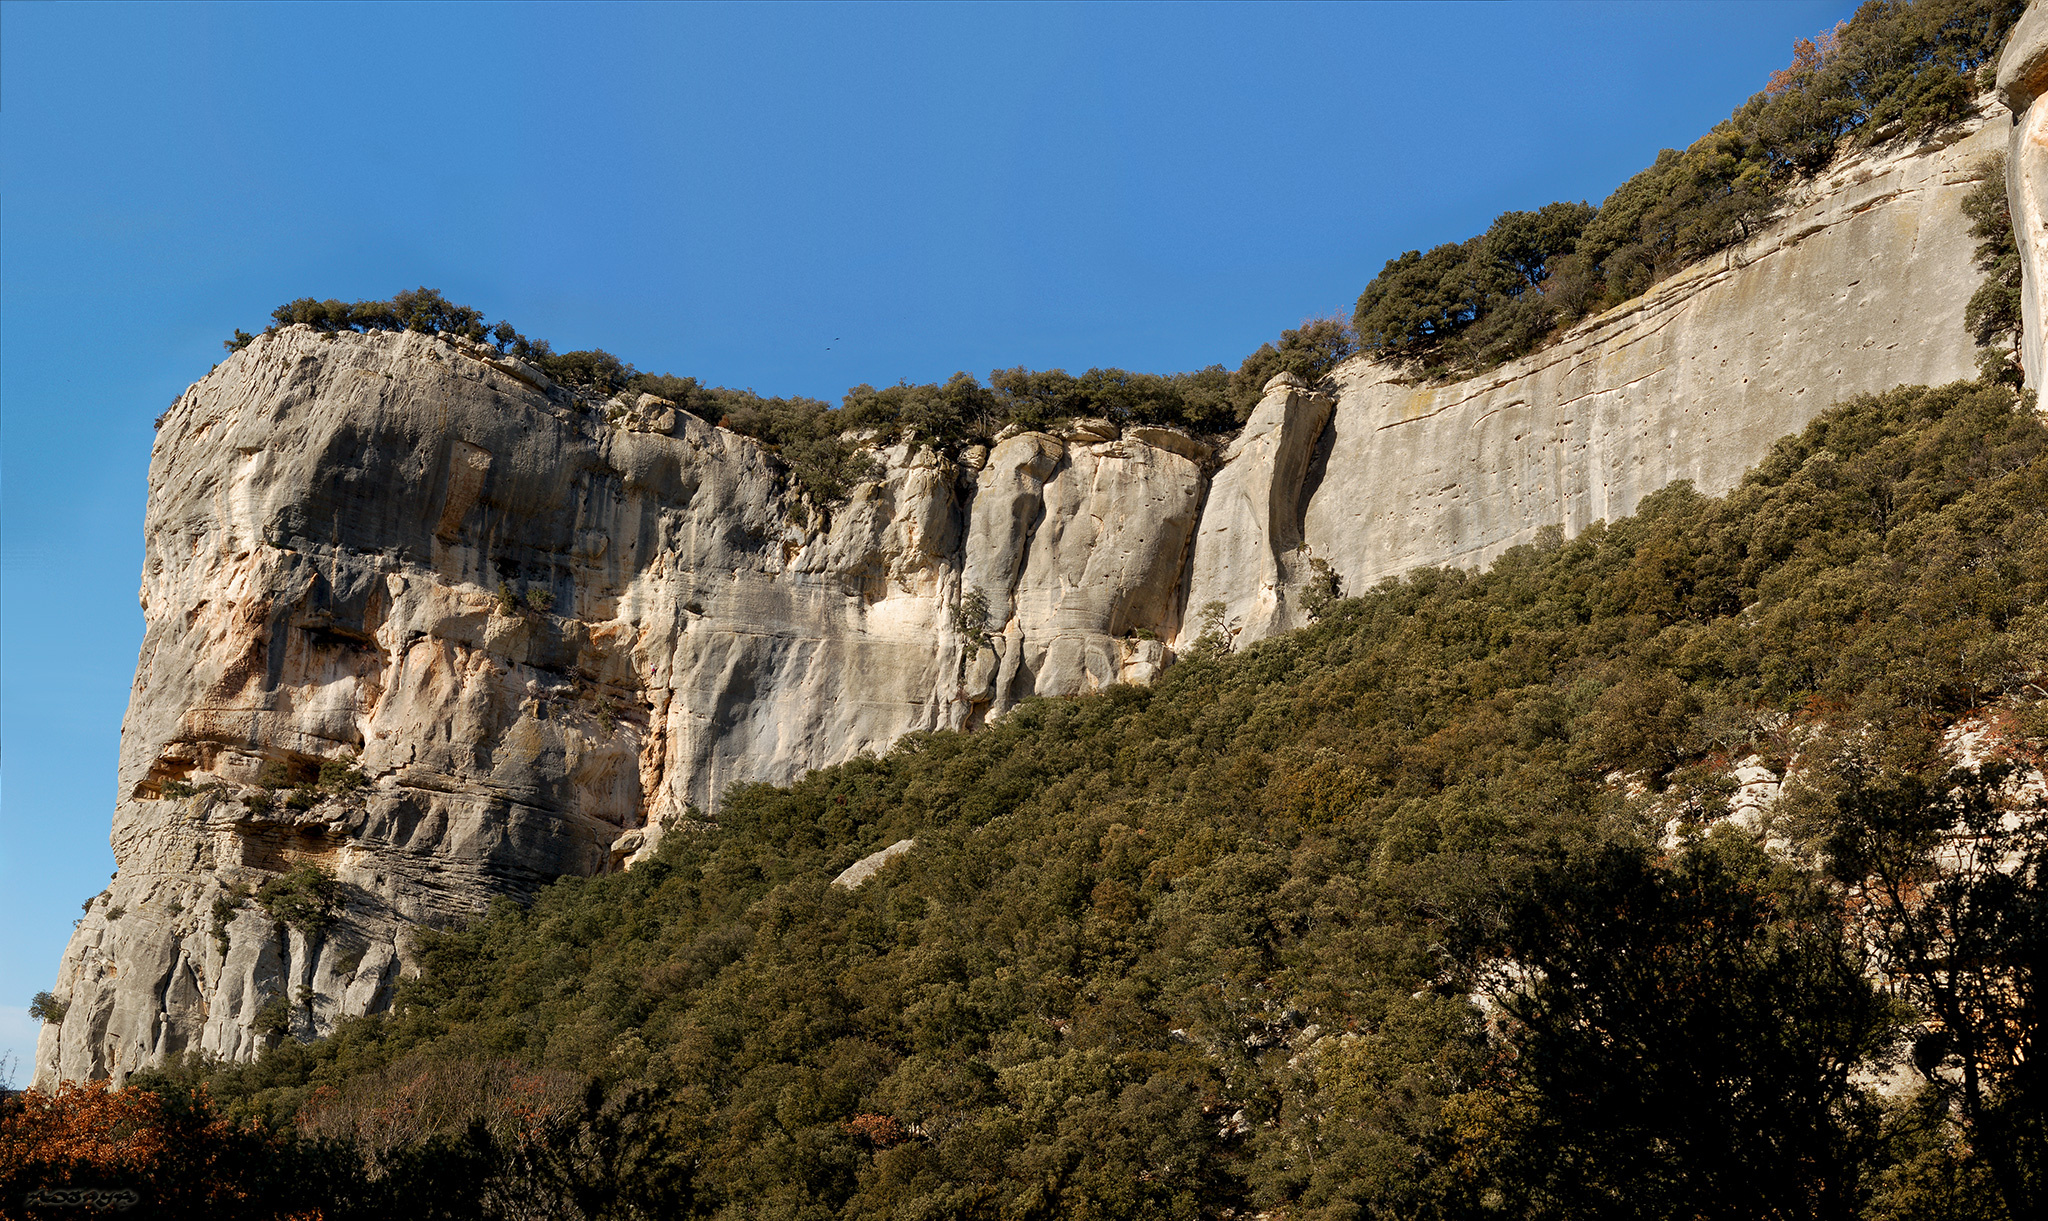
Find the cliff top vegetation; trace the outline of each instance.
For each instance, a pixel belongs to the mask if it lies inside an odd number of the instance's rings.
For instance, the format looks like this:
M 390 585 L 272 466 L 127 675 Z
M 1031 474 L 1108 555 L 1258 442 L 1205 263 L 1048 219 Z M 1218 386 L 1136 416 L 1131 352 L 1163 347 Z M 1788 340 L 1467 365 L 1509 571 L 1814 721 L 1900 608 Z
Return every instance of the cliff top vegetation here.
M 1218 439 L 1240 428 L 1269 377 L 1285 370 L 1316 384 L 1355 353 L 1409 363 L 1431 378 L 1471 372 L 1532 351 L 1580 318 L 1640 295 L 1658 280 L 1752 235 L 1773 213 L 1790 184 L 1827 168 L 1841 153 L 1892 139 L 1924 137 L 1973 113 L 1977 90 L 2025 0 L 1868 0 L 1847 23 L 1796 46 L 1793 61 L 1719 126 L 1685 150 L 1667 150 L 1598 206 L 1565 201 L 1501 214 L 1483 235 L 1392 258 L 1359 296 L 1353 318 L 1309 319 L 1246 357 L 1233 372 L 1221 364 L 1183 373 L 998 369 L 985 382 L 963 371 L 942 383 L 850 387 L 835 410 L 822 400 L 703 385 L 693 377 L 646 373 L 601 348 L 563 352 L 424 287 L 384 301 L 294 300 L 274 310 L 272 327 L 302 323 L 323 330 L 453 332 L 528 361 L 579 396 L 654 393 L 691 413 L 758 439 L 782 456 L 800 485 L 827 502 L 843 497 L 870 469 L 843 434 L 865 428 L 953 451 L 991 441 L 1006 427 L 1042 429 L 1079 417 L 1170 427 Z M 1967 325 L 1994 354 L 2008 348 L 2017 331 L 2017 260 L 1986 246 L 1987 287 L 1971 305 Z M 1995 205 L 1988 194 L 1969 215 L 1992 246 Z M 225 346 L 236 351 L 254 338 L 239 329 Z
M 1482 235 L 1391 258 L 1358 299 L 1353 321 L 1361 349 L 1379 358 L 1414 363 L 1426 376 L 1441 377 L 1484 368 L 1532 351 L 1574 321 L 1639 296 L 1661 279 L 1752 236 L 1772 216 L 1789 185 L 1827 169 L 1843 153 L 1895 139 L 1919 139 L 1971 115 L 2008 30 L 2025 9 L 2025 0 L 1867 0 L 1847 23 L 1795 46 L 1794 60 L 1726 120 L 1684 150 L 1667 149 L 1598 206 L 1560 201 L 1534 210 L 1503 212 Z
M 305 325 L 324 332 L 405 331 L 455 334 L 529 363 L 592 406 L 617 394 L 654 394 L 687 412 L 760 441 L 782 459 L 800 485 L 822 502 L 839 500 L 870 472 L 870 464 L 846 435 L 867 429 L 890 438 L 901 436 L 955 455 L 965 446 L 989 443 L 1006 428 L 1046 429 L 1076 418 L 1104 418 L 1120 426 L 1153 424 L 1213 438 L 1235 433 L 1254 406 L 1266 381 L 1284 371 L 1318 382 L 1357 349 L 1341 319 L 1310 319 L 1249 355 L 1234 373 L 1217 364 L 1194 372 L 1162 375 L 1096 368 L 1081 374 L 1016 367 L 991 371 L 987 385 L 963 371 L 942 384 L 857 385 L 846 392 L 838 409 L 808 396 L 766 397 L 749 390 L 707 386 L 692 377 L 645 373 L 603 349 L 556 352 L 546 340 L 530 339 L 507 321 L 488 322 L 480 310 L 448 301 L 439 291 L 423 287 L 383 300 L 296 299 L 275 309 L 267 335 L 284 326 Z M 223 346 L 235 353 L 257 338 L 239 329 Z

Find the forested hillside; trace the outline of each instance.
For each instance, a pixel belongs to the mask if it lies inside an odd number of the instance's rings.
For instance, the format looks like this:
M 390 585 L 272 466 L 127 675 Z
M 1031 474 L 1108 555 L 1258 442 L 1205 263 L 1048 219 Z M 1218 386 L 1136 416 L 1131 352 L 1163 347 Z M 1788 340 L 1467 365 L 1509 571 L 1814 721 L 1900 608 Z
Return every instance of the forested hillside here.
M 282 1039 L 252 1066 L 185 1063 L 138 1086 L 195 1131 L 213 1107 L 260 1130 L 173 1142 L 187 1161 L 56 1156 L 23 1133 L 92 1129 L 90 1089 L 9 1116 L 0 1195 L 59 1178 L 153 1182 L 160 1201 L 217 1188 L 208 1216 L 317 1205 L 328 1215 L 408 1215 L 804 1217 L 2009 1217 L 2039 1215 L 2043 1143 L 2037 974 L 2044 944 L 2043 831 L 2005 779 L 2039 762 L 2048 656 L 2048 430 L 2008 386 L 1961 384 L 1850 401 L 1786 442 L 1726 499 L 1670 488 L 1634 518 L 1511 553 L 1483 574 L 1432 570 L 1328 606 L 1315 627 L 1232 654 L 1213 639 L 1154 686 L 1024 705 L 985 732 L 914 736 L 890 754 L 731 794 L 716 824 L 675 828 L 656 859 L 621 875 L 557 882 L 532 905 L 424 937 L 395 1009 L 312 1045 Z M 1762 829 L 1727 822 L 1734 764 L 1788 778 Z M 916 847 L 855 890 L 830 884 L 854 860 L 907 837 Z M 1960 721 L 1980 744 L 1966 771 L 1950 738 Z

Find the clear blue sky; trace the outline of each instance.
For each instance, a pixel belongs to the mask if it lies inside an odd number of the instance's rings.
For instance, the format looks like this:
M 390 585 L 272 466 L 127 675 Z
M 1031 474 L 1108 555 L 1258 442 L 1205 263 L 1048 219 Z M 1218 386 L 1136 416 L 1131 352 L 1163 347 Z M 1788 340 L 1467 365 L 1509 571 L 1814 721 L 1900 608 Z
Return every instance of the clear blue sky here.
M 1479 232 L 1498 211 L 1604 195 L 1666 147 L 1688 144 L 1789 60 L 1791 43 L 1850 15 L 1852 2 L 1379 6 L 1375 5 L 342 5 L 0 4 L 0 752 L 0 1053 L 32 1058 L 27 998 L 50 985 L 79 903 L 105 886 L 118 731 L 140 639 L 140 533 L 153 418 L 221 355 L 220 340 L 293 296 L 379 297 L 425 283 L 564 349 L 602 346 L 644 369 L 835 401 L 849 384 L 930 380 L 1013 365 L 1170 371 L 1237 361 L 1302 318 L 1344 310 L 1389 256 Z

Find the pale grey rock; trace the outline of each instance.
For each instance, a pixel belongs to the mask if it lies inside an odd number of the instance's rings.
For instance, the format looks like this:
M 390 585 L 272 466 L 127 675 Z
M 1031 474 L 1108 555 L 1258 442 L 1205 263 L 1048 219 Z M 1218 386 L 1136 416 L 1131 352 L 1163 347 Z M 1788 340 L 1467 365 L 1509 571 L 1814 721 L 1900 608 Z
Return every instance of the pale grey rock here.
M 1180 572 L 1201 506 L 1204 480 L 1200 466 L 1182 455 L 1129 438 L 1068 446 L 1062 460 L 1039 489 L 1039 514 L 1014 582 L 1002 604 L 1011 610 L 990 713 L 998 715 L 1023 695 L 1089 691 L 1124 680 L 1126 638 L 1145 632 L 1169 638 L 1178 626 Z
M 1121 435 L 1121 430 L 1117 425 L 1107 419 L 1083 417 L 1071 420 L 1060 426 L 1058 434 L 1063 441 L 1084 444 L 1117 440 Z
M 1195 541 L 1186 603 L 1187 622 L 1179 626 L 1183 647 L 1207 626 L 1202 619 L 1211 606 L 1222 606 L 1224 631 L 1232 638 L 1255 640 L 1306 622 L 1290 591 L 1296 580 L 1308 467 L 1332 411 L 1332 399 L 1307 387 L 1296 375 L 1282 373 L 1271 379 L 1240 435 L 1225 450 L 1222 469 L 1214 476 Z
M 2005 150 L 2009 210 L 2022 265 L 2022 331 L 2020 360 L 2028 387 L 2039 388 L 2044 366 L 2043 324 L 2048 322 L 2048 108 L 2038 101 L 2048 89 L 2048 7 L 2031 2 L 2009 35 L 1997 70 L 1997 92 L 2013 118 Z
M 879 474 L 828 513 L 799 494 L 761 446 L 644 395 L 588 411 L 479 344 L 414 334 L 324 335 L 297 326 L 259 339 L 189 390 L 166 416 L 152 461 L 142 594 L 147 630 L 124 730 L 112 840 L 120 872 L 100 910 L 122 906 L 121 920 L 83 919 L 60 969 L 57 990 L 74 1008 L 38 1055 L 37 1080 L 114 1075 L 188 1048 L 245 1059 L 261 1047 L 257 1016 L 283 997 L 293 1032 L 322 1033 L 339 1016 L 381 1008 L 408 955 L 410 930 L 474 918 L 495 895 L 525 896 L 557 876 L 596 873 L 647 858 L 666 827 L 703 818 L 732 783 L 788 780 L 812 767 L 886 749 L 905 732 L 974 724 L 994 705 L 1002 657 L 957 627 L 963 578 L 984 583 L 1008 631 L 1005 699 L 1083 691 L 1165 663 L 1114 638 L 1172 624 L 1184 541 L 1200 505 L 1201 473 L 1187 458 L 1131 439 L 1069 445 L 1042 433 L 1011 440 L 977 473 L 904 443 L 874 450 Z M 234 898 L 304 860 L 330 868 L 345 898 L 334 927 L 311 944 Z M 266 763 L 285 763 L 305 779 L 344 759 L 362 768 L 365 789 L 303 809 L 256 809 L 254 785 Z M 166 798 L 171 783 L 224 786 L 195 798 Z M 217 945 L 211 911 L 225 896 L 231 906 Z
M 2009 32 L 1996 69 L 1995 89 L 1999 100 L 2016 119 L 2024 114 L 2034 100 L 2048 90 L 2048 9 L 2037 2 L 2030 2 L 2020 19 Z
M 910 851 L 915 845 L 916 840 L 907 838 L 896 842 L 859 860 L 836 876 L 830 885 L 846 889 L 855 889 L 873 877 L 887 864 Z
M 1648 494 L 1682 479 L 1709 496 L 1724 493 L 1781 438 L 1839 400 L 1904 384 L 1939 384 L 1976 375 L 1976 349 L 1962 322 L 1963 307 L 1981 279 L 1960 202 L 2004 140 L 2002 113 L 1987 99 L 1985 116 L 1929 144 L 1885 148 L 1847 158 L 1793 200 L 1785 215 L 1751 242 L 1662 281 L 1643 297 L 1590 319 L 1546 349 L 1471 379 L 1446 385 L 1418 385 L 1393 368 L 1357 359 L 1340 369 L 1328 453 L 1311 493 L 1302 533 L 1308 553 L 1331 564 L 1349 594 L 1424 566 L 1479 567 L 1552 526 L 1571 536 L 1595 521 L 1627 517 Z
M 1198 464 L 1206 464 L 1212 458 L 1212 450 L 1208 445 L 1180 430 L 1166 427 L 1140 425 L 1124 430 L 1124 436 L 1176 454 Z

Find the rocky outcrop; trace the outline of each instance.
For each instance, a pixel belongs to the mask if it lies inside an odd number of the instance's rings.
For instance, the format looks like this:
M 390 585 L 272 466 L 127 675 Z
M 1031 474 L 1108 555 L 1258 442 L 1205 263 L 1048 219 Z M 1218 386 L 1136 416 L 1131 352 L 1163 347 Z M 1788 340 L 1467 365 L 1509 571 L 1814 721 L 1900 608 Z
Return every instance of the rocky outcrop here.
M 1080 432 L 1012 438 L 979 470 L 903 444 L 879 451 L 882 473 L 827 516 L 790 486 L 778 462 L 754 442 L 649 400 L 595 413 L 485 347 L 419 335 L 327 335 L 292 327 L 237 353 L 179 399 L 163 421 L 152 463 L 142 600 L 148 626 L 123 735 L 113 841 L 121 872 L 79 925 L 56 984 L 71 1010 L 38 1049 L 38 1080 L 108 1075 L 189 1047 L 236 1058 L 285 1033 L 313 1034 L 383 1003 L 408 956 L 407 929 L 473 917 L 495 895 L 521 896 L 560 875 L 600 872 L 649 847 L 664 823 L 700 817 L 733 782 L 775 780 L 889 745 L 907 731 L 966 726 L 1034 691 L 1072 692 L 1151 673 L 1177 620 L 1180 571 L 1205 482 L 1189 440 Z M 323 931 L 296 930 L 272 918 L 252 892 L 303 862 L 322 866 L 341 883 L 333 920 Z M 988 647 L 960 621 L 962 571 L 989 602 Z
M 846 889 L 856 889 L 880 872 L 882 868 L 897 858 L 911 851 L 915 846 L 915 839 L 903 839 L 863 858 L 849 866 L 834 878 L 831 885 Z
M 497 896 L 523 897 L 555 877 L 613 869 L 648 851 L 664 826 L 712 816 L 732 783 L 783 780 L 927 729 L 974 727 L 1024 698 L 1152 679 L 1183 644 L 1213 625 L 1241 645 L 1303 623 L 1317 596 L 1432 564 L 1477 565 L 1552 526 L 1571 533 L 1680 478 L 1715 493 L 1830 402 L 1859 391 L 1968 376 L 1975 359 L 1960 313 L 1978 278 L 1958 201 L 2006 132 L 1998 112 L 1936 143 L 1850 159 L 1754 241 L 1575 329 L 1546 351 L 1455 385 L 1422 385 L 1366 361 L 1342 368 L 1327 393 L 1278 377 L 1224 453 L 1170 430 L 1078 420 L 1057 433 L 1021 432 L 951 458 L 900 443 L 875 451 L 880 474 L 830 511 L 805 499 L 763 447 L 647 396 L 588 409 L 524 363 L 450 337 L 281 330 L 231 357 L 179 399 L 162 422 L 151 467 L 142 599 L 148 626 L 123 734 L 113 840 L 120 873 L 79 922 L 54 988 L 69 1010 L 38 1046 L 36 1081 L 112 1075 L 189 1048 L 235 1058 L 385 1004 L 412 951 L 411 929 L 470 918 Z M 327 916 L 310 920 L 262 897 L 309 863 L 336 879 Z
M 1183 634 L 1190 638 L 1212 629 L 1227 639 L 1254 640 L 1307 623 L 1302 607 L 1290 602 L 1289 594 L 1298 586 L 1303 536 L 1301 519 L 1313 489 L 1305 485 L 1311 457 L 1331 417 L 1332 400 L 1285 372 L 1271 379 L 1240 435 L 1226 450 L 1224 467 L 1215 478 L 1194 549 L 1188 599 L 1190 617 Z

